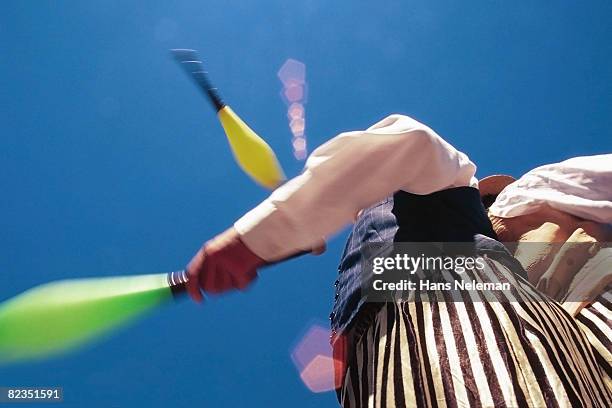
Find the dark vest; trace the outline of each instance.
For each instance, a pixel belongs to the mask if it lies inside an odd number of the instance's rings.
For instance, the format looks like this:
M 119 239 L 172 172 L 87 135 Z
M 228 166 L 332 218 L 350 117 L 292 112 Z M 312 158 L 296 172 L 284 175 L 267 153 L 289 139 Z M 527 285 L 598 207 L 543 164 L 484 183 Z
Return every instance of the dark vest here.
M 481 249 L 504 253 L 507 262 L 516 268 L 516 262 L 497 239 L 480 199 L 479 190 L 471 187 L 457 187 L 425 195 L 418 195 L 400 191 L 362 212 L 348 238 L 339 267 L 339 276 L 335 283 L 336 289 L 334 308 L 330 316 L 333 334 L 343 332 L 352 322 L 366 301 L 361 294 L 361 279 L 372 278 L 363 276 L 361 269 L 362 261 L 362 244 L 370 242 L 475 242 Z

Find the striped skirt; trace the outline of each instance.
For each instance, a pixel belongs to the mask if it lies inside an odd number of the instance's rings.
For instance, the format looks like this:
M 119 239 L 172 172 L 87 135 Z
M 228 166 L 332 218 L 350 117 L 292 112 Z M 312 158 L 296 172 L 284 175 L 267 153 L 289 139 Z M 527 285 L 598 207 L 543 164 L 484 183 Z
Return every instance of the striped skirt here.
M 612 328 L 612 296 L 609 291 L 574 318 L 557 303 L 541 294 L 527 282 L 496 262 L 488 260 L 490 276 L 477 275 L 472 270 L 473 278 L 483 282 L 511 280 L 514 284 L 514 298 L 507 301 L 482 301 L 474 291 L 459 302 L 439 293 L 416 293 L 417 301 L 401 301 L 363 310 L 348 334 L 349 341 L 338 396 L 343 407 L 508 407 L 612 407 L 612 355 L 611 350 Z

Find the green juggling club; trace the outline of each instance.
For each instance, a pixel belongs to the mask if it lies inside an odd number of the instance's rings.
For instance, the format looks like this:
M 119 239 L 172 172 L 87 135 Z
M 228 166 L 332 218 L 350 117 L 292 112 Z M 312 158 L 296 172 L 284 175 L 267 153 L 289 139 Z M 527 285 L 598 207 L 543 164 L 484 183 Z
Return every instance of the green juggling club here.
M 173 299 L 185 290 L 188 275 L 183 271 L 168 273 L 119 277 L 91 278 L 58 281 L 38 286 L 0 304 L 0 364 L 47 357 L 68 351 L 95 339 L 118 328 L 151 310 Z

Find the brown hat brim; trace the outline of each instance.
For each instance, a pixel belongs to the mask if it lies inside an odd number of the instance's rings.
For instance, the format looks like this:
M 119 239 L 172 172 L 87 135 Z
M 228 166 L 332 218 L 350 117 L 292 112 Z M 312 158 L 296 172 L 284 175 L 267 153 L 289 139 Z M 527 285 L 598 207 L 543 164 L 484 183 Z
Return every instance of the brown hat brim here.
M 481 197 L 488 195 L 497 195 L 507 186 L 517 180 L 513 177 L 508 175 L 492 175 L 486 177 L 479 181 L 478 186 L 480 193 Z

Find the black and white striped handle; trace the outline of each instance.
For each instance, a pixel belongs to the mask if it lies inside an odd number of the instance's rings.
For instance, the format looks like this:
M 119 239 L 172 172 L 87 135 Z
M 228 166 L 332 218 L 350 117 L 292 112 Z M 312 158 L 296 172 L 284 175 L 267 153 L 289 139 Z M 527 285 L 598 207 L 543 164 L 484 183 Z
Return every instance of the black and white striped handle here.
M 187 288 L 187 283 L 189 279 L 186 270 L 181 270 L 168 273 L 167 278 L 168 285 L 172 292 L 173 296 L 177 297 L 186 292 Z M 285 258 L 277 261 L 266 264 L 265 267 L 271 266 L 276 264 L 282 262 L 305 255 L 311 253 L 311 251 L 300 251 Z
M 187 288 L 188 276 L 185 270 L 181 270 L 168 273 L 167 278 L 168 285 L 171 290 L 173 296 L 176 297 L 186 292 Z
M 214 106 L 217 112 L 226 106 L 219 94 L 217 88 L 214 87 L 210 81 L 202 63 L 196 51 L 191 49 L 173 49 L 171 51 L 175 59 L 185 71 L 195 82 L 198 86 L 208 97 L 211 102 Z

